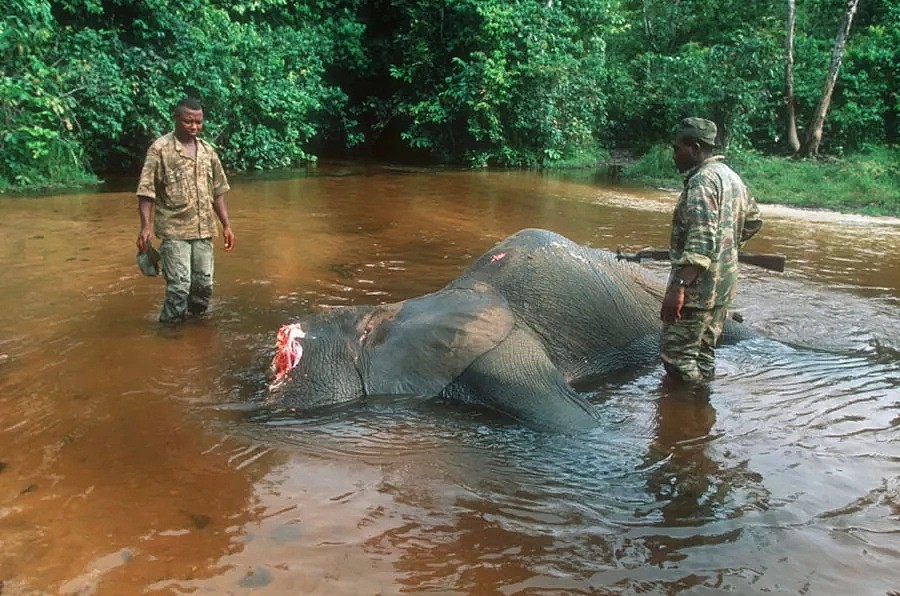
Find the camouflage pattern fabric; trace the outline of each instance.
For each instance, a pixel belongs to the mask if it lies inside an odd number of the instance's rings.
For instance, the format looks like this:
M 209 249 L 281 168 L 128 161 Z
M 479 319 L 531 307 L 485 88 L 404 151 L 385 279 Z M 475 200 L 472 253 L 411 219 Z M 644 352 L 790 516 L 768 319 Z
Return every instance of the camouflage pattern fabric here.
M 156 140 L 148 151 L 138 184 L 137 195 L 154 201 L 154 231 L 157 237 L 164 239 L 192 240 L 202 238 L 211 238 L 217 235 L 216 219 L 213 207 L 214 197 L 226 193 L 230 188 L 219 158 L 212 146 L 198 137 L 196 158 L 190 156 L 177 140 L 173 131 Z
M 715 346 L 722 332 L 727 312 L 726 307 L 718 307 L 711 309 L 683 309 L 681 319 L 672 324 L 663 324 L 660 347 L 660 354 L 667 373 L 678 380 L 695 382 L 711 379 L 715 373 Z
M 684 189 L 677 202 L 673 215 L 670 248 L 672 267 L 669 282 L 679 275 L 680 266 L 693 265 L 702 270 L 697 280 L 685 289 L 685 308 L 705 309 L 728 306 L 735 293 L 738 274 L 738 251 L 741 245 L 761 229 L 762 223 L 758 206 L 737 174 L 720 161 L 721 156 L 714 156 L 685 173 Z
M 180 240 L 165 239 L 160 246 L 161 262 L 166 281 L 166 293 L 159 317 L 160 323 L 173 324 L 184 321 L 188 315 L 196 316 L 206 312 L 212 295 L 214 268 L 212 239 Z
M 716 146 L 718 129 L 715 123 L 706 119 L 694 117 L 689 117 L 682 120 L 679 124 L 676 131 L 676 139 L 688 141 L 699 141 L 710 147 Z

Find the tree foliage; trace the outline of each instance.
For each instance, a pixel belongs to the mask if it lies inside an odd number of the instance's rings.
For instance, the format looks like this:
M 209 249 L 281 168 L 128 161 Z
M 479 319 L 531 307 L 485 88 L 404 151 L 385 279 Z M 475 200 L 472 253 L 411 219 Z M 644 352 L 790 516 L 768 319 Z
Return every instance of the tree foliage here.
M 622 3 L 629 26 L 610 41 L 610 63 L 614 65 L 613 80 L 622 87 L 608 113 L 617 141 L 650 143 L 664 139 L 674 121 L 689 114 L 706 114 L 724 129 L 723 143 L 772 151 L 777 150 L 781 140 L 784 105 L 784 44 L 789 3 L 783 1 L 701 0 L 629 0 Z M 896 90 L 891 73 L 896 73 L 898 60 L 897 27 L 900 23 L 896 1 L 872 0 L 857 15 L 824 133 L 823 148 L 831 152 L 861 147 L 865 143 L 891 143 L 896 139 Z M 846 9 L 844 0 L 798 0 L 794 53 L 794 99 L 799 121 L 808 121 L 819 100 L 831 60 L 835 31 Z M 867 118 L 875 128 L 855 128 Z M 843 122 L 854 125 L 840 127 Z
M 606 75 L 604 34 L 615 22 L 613 4 L 591 0 L 557 2 L 464 0 L 455 2 L 436 0 L 418 0 L 400 3 L 406 17 L 397 42 L 401 51 L 390 68 L 392 76 L 403 83 L 397 115 L 409 121 L 403 136 L 412 146 L 434 150 L 447 156 L 464 156 L 470 164 L 533 165 L 553 163 L 569 156 L 594 152 L 597 146 L 596 132 L 604 127 L 607 98 L 604 83 Z
M 336 3 L 302 5 L 276 0 L 231 3 L 197 0 L 174 2 L 167 0 L 111 0 L 87 16 L 75 6 L 64 7 L 63 14 L 70 30 L 68 54 L 84 56 L 79 72 L 82 103 L 89 118 L 114 115 L 117 122 L 98 126 L 119 126 L 118 130 L 99 131 L 89 123 L 100 139 L 115 135 L 120 144 L 111 151 L 138 162 L 149 141 L 171 128 L 171 107 L 185 94 L 202 99 L 207 117 L 207 136 L 220 147 L 223 160 L 235 170 L 267 169 L 294 165 L 313 158 L 304 149 L 320 130 L 316 123 L 341 113 L 347 99 L 340 87 L 327 81 L 328 71 L 336 59 L 350 64 L 363 64 L 365 60 L 359 41 L 362 27 L 341 10 L 324 19 L 318 15 Z M 93 154 L 108 163 L 111 155 Z
M 78 105 L 66 83 L 66 70 L 56 49 L 58 30 L 47 1 L 17 3 L 0 18 L 0 134 L 0 187 L 26 187 L 51 183 L 75 172 L 82 173 L 82 149 L 74 129 L 74 114 Z
M 224 163 L 231 170 L 275 169 L 314 160 L 319 152 L 372 152 L 381 157 L 415 154 L 474 165 L 541 166 L 594 160 L 604 150 L 620 146 L 640 149 L 667 140 L 674 122 L 687 115 L 709 116 L 720 125 L 723 143 L 775 153 L 784 145 L 786 1 L 765 0 L 375 0 L 16 0 L 0 17 L 0 190 L 90 179 L 92 173 L 135 172 L 151 140 L 171 128 L 171 106 L 186 93 L 200 97 L 206 109 L 206 137 L 219 147 Z M 829 154 L 897 141 L 900 5 L 894 0 L 869 0 L 860 3 L 823 130 L 821 150 Z M 799 123 L 808 122 L 820 97 L 845 0 L 796 0 L 793 97 Z

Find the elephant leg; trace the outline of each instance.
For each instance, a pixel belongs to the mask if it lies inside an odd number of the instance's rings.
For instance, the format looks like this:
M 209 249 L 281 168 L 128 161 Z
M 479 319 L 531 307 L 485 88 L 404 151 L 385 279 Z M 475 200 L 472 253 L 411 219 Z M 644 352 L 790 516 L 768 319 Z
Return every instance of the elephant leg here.
M 594 406 L 570 387 L 562 374 L 550 360 L 540 343 L 532 336 L 524 331 L 516 329 L 495 348 L 485 353 L 472 363 L 459 379 L 465 394 L 479 396 L 472 401 L 505 414 L 534 428 L 559 432 L 572 432 L 596 427 L 599 421 L 598 414 Z

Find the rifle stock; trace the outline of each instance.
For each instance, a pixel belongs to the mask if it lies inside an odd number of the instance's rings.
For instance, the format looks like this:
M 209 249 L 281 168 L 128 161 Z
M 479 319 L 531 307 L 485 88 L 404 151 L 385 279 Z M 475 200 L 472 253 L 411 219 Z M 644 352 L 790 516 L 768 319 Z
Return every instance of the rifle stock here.
M 783 272 L 786 259 L 784 255 L 776 254 L 738 252 L 738 258 L 739 262 L 764 268 L 772 271 Z M 671 252 L 667 249 L 653 248 L 647 248 L 632 254 L 623 253 L 621 249 L 617 250 L 616 256 L 618 260 L 623 260 L 635 262 L 639 262 L 644 259 L 659 260 L 669 260 Z
M 738 258 L 739 262 L 757 266 L 770 270 L 780 272 L 784 272 L 785 263 L 786 259 L 784 255 L 759 253 L 750 253 L 738 252 Z

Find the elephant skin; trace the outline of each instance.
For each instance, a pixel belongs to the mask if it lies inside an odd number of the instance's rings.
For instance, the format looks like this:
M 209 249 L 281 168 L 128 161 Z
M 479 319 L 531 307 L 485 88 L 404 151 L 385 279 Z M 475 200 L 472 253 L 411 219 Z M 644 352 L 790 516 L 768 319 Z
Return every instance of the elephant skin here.
M 496 245 L 441 291 L 392 304 L 348 307 L 306 315 L 281 329 L 273 367 L 276 378 L 270 386 L 268 402 L 300 410 L 356 400 L 371 395 L 397 395 L 434 396 L 490 408 L 538 429 L 568 432 L 595 427 L 599 420 L 597 408 L 571 387 L 579 382 L 657 360 L 660 326 L 659 313 L 664 287 L 637 264 L 617 260 L 612 252 L 582 246 L 547 230 L 524 229 Z M 729 319 L 723 340 L 734 341 L 754 335 L 747 328 Z

